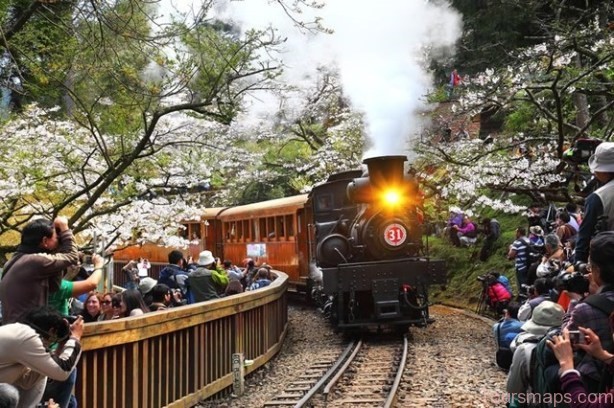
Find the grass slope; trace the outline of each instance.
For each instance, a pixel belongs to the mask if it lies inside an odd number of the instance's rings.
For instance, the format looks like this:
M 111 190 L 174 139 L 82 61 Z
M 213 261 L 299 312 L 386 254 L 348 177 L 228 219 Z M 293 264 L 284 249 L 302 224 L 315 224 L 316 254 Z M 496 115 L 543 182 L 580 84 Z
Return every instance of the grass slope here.
M 482 244 L 482 237 L 479 238 L 476 246 L 456 248 L 447 241 L 439 237 L 429 237 L 430 254 L 433 257 L 445 260 L 448 268 L 448 283 L 444 291 L 438 287 L 433 287 L 431 291 L 431 302 L 443 303 L 471 310 L 475 310 L 481 294 L 482 286 L 477 277 L 490 271 L 495 270 L 509 278 L 515 293 L 517 293 L 514 262 L 507 259 L 509 245 L 514 241 L 516 228 L 527 225 L 526 217 L 503 214 L 489 214 L 489 216 L 498 220 L 501 226 L 501 235 L 496 244 L 492 254 L 486 262 L 479 261 L 478 257 Z

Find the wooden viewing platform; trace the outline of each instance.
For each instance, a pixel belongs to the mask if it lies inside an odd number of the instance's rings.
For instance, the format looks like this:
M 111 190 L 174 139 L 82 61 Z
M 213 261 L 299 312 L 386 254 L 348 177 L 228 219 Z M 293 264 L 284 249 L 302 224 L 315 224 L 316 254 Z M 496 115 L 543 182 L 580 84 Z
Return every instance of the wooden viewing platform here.
M 270 360 L 281 348 L 288 328 L 287 299 L 288 275 L 275 271 L 277 278 L 266 288 L 220 299 L 123 319 L 87 324 L 82 341 L 83 353 L 78 366 L 78 375 L 75 393 L 80 406 L 89 408 L 96 407 L 132 408 L 187 407 L 195 405 L 200 401 L 232 387 L 233 382 L 232 357 L 233 353 L 242 353 L 245 359 L 254 360 L 253 364 L 245 368 L 245 374 L 252 372 Z

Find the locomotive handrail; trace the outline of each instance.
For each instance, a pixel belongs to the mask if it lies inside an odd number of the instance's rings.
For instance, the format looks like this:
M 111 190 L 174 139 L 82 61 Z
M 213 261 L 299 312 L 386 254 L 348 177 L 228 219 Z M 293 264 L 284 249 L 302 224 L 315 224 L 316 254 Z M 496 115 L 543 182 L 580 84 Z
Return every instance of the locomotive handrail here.
M 220 299 L 122 319 L 86 324 L 82 341 L 83 354 L 78 369 L 76 392 L 79 404 L 89 407 L 136 407 L 189 406 L 230 387 L 233 382 L 231 358 L 233 353 L 242 353 L 245 359 L 254 360 L 253 364 L 245 368 L 245 374 L 252 372 L 272 358 L 281 347 L 287 331 L 287 298 L 288 275 L 275 271 L 277 278 L 268 287 Z

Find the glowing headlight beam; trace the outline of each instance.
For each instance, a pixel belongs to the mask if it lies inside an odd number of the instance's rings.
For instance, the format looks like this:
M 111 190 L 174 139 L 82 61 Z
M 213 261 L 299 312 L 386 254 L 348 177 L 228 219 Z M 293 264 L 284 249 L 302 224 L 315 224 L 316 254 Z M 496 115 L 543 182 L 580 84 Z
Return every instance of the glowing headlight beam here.
M 390 190 L 385 192 L 383 196 L 384 200 L 384 202 L 388 205 L 398 205 L 401 201 L 401 196 L 398 191 L 392 190 Z

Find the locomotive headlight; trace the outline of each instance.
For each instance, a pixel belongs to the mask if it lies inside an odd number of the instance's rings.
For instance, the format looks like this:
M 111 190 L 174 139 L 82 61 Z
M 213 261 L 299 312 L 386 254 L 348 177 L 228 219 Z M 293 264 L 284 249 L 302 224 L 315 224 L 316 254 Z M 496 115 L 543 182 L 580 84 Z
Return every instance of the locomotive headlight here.
M 394 190 L 389 190 L 384 192 L 383 198 L 386 205 L 393 206 L 399 205 L 401 201 L 401 195 L 398 191 Z

